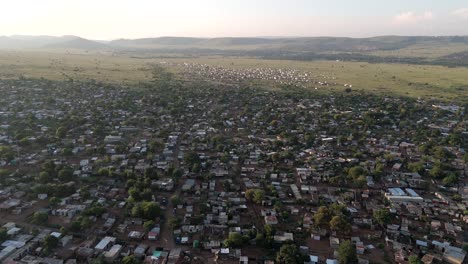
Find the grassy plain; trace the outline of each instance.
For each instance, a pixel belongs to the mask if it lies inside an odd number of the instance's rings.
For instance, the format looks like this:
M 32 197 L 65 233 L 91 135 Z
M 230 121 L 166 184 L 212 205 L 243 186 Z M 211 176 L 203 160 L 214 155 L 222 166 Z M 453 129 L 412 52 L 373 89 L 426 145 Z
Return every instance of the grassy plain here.
M 426 43 L 424 44 L 413 45 L 405 48 L 394 50 L 381 51 L 377 51 L 369 52 L 370 55 L 383 56 L 406 57 L 418 57 L 429 58 L 433 59 L 449 55 L 454 53 L 468 51 L 468 45 L 463 43 L 449 43 L 445 44 L 437 43 Z
M 255 68 L 290 68 L 305 72 L 309 72 L 319 80 L 330 81 L 334 77 L 338 85 L 327 87 L 317 87 L 323 92 L 330 90 L 344 91 L 343 83 L 352 84 L 354 90 L 361 90 L 384 95 L 393 95 L 415 97 L 432 97 L 443 100 L 468 100 L 468 68 L 451 68 L 439 66 L 396 64 L 373 64 L 362 62 L 317 61 L 263 60 L 254 58 L 240 57 L 214 57 L 177 58 L 157 57 L 156 55 L 140 56 L 125 55 L 109 53 L 88 53 L 77 51 L 70 52 L 42 51 L 0 51 L 0 78 L 17 78 L 21 76 L 35 78 L 42 78 L 60 80 L 71 78 L 81 80 L 93 79 L 105 82 L 131 84 L 151 80 L 154 63 L 168 62 L 169 67 L 175 72 L 182 71 L 180 64 L 186 62 L 219 66 L 236 69 Z M 316 85 L 309 87 L 313 90 Z

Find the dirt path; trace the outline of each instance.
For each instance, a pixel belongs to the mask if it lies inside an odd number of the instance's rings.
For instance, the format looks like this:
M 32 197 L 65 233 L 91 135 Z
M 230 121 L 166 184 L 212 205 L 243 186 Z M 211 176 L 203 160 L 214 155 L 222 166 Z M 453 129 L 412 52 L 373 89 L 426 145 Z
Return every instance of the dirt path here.
M 180 245 L 176 245 L 172 232 L 172 228 L 169 224 L 169 219 L 174 216 L 173 212 L 174 206 L 168 198 L 168 204 L 164 213 L 164 218 L 165 220 L 161 228 L 161 232 L 160 237 L 161 246 L 165 249 L 169 249 L 171 250 L 177 247 L 181 247 Z M 173 155 L 174 165 L 175 170 L 180 168 L 180 163 L 178 158 L 180 150 L 180 147 L 184 134 L 192 127 L 193 121 L 186 126 L 179 136 L 177 142 Z M 176 195 L 174 196 L 180 197 L 182 185 L 180 183 L 175 186 L 175 191 L 170 196 Z

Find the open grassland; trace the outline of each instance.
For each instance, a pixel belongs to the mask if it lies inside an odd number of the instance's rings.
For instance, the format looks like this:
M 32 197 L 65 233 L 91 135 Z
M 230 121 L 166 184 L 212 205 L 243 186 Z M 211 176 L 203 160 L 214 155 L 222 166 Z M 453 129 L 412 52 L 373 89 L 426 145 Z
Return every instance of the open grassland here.
M 424 44 L 413 45 L 409 47 L 404 48 L 395 50 L 381 51 L 377 51 L 366 53 L 368 54 L 378 56 L 408 57 L 419 57 L 430 58 L 432 59 L 441 57 L 460 52 L 468 51 L 468 45 L 463 43 L 449 43 L 445 44 L 435 43 L 428 43 Z
M 71 79 L 84 80 L 94 79 L 99 81 L 115 83 L 135 84 L 141 81 L 148 81 L 152 79 L 153 65 L 165 62 L 173 72 L 184 72 L 183 62 L 203 64 L 241 70 L 247 68 L 260 68 L 293 69 L 313 74 L 320 81 L 332 81 L 339 84 L 332 86 L 321 86 L 317 88 L 321 93 L 329 90 L 340 91 L 345 89 L 343 84 L 351 84 L 354 90 L 360 90 L 372 92 L 379 94 L 415 97 L 432 97 L 448 101 L 455 100 L 466 100 L 468 96 L 468 68 L 451 68 L 439 66 L 392 64 L 372 64 L 360 62 L 315 61 L 309 62 L 281 60 L 262 60 L 253 58 L 235 57 L 211 57 L 185 58 L 157 58 L 156 56 L 136 57 L 129 55 L 118 55 L 107 53 L 64 52 L 64 53 L 41 51 L 0 51 L 0 78 L 17 78 L 21 76 L 31 78 L 43 78 L 57 80 Z M 310 85 L 309 89 L 315 89 L 316 85 Z
M 83 80 L 94 79 L 99 81 L 117 83 L 133 83 L 139 81 L 144 81 L 151 78 L 151 67 L 148 63 L 152 60 L 134 59 L 124 56 L 115 56 L 109 53 L 95 53 L 89 54 L 78 51 L 61 53 L 42 51 L 0 51 L 0 78 L 17 78 L 21 76 L 28 78 L 42 78 L 56 80 L 74 79 L 79 80 Z

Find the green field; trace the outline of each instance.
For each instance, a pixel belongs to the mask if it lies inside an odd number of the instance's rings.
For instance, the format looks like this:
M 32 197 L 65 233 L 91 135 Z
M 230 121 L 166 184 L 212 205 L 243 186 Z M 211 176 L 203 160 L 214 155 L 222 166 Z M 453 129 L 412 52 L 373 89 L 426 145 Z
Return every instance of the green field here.
M 305 72 L 309 72 L 316 76 L 320 76 L 326 81 L 333 77 L 339 85 L 328 87 L 319 87 L 322 93 L 331 90 L 344 90 L 343 83 L 353 84 L 353 90 L 367 91 L 379 94 L 415 97 L 432 97 L 443 100 L 466 100 L 468 96 L 468 68 L 450 68 L 442 66 L 391 64 L 372 64 L 361 62 L 313 61 L 265 60 L 242 57 L 215 57 L 179 58 L 159 58 L 154 55 L 149 58 L 134 57 L 129 55 L 119 55 L 102 52 L 98 53 L 43 51 L 0 51 L 0 78 L 6 79 L 22 77 L 31 78 L 43 78 L 55 80 L 73 79 L 80 80 L 94 79 L 99 81 L 131 85 L 143 81 L 148 81 L 152 79 L 153 65 L 166 61 L 173 72 L 182 72 L 183 68 L 177 65 L 187 62 L 237 69 L 254 68 L 270 68 L 293 69 Z

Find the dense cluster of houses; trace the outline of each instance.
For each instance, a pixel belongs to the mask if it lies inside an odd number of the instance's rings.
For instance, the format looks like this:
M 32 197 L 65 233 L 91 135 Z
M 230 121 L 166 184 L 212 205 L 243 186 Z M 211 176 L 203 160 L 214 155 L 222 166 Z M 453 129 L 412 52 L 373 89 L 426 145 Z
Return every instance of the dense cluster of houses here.
M 416 256 L 424 263 L 464 263 L 466 256 L 468 213 L 467 154 L 464 147 L 468 141 L 468 126 L 463 108 L 401 99 L 351 96 L 291 97 L 269 92 L 249 91 L 220 87 L 180 88 L 143 91 L 92 83 L 51 82 L 43 80 L 0 81 L 0 173 L 0 212 L 4 235 L 0 249 L 0 263 L 118 263 L 131 258 L 144 263 L 273 263 L 280 246 L 294 243 L 307 263 L 339 263 L 338 250 L 343 241 L 352 241 L 360 263 L 408 263 L 411 256 Z M 187 64 L 187 70 L 200 72 L 205 78 L 243 78 L 305 82 L 314 81 L 312 75 L 302 75 L 295 71 L 266 69 L 236 70 Z M 317 223 L 320 207 L 341 208 L 350 229 L 347 233 Z M 148 203 L 155 203 L 160 211 L 148 216 L 143 210 Z M 380 210 L 387 210 L 391 217 L 381 221 L 375 217 Z M 51 251 L 48 240 L 58 241 Z

